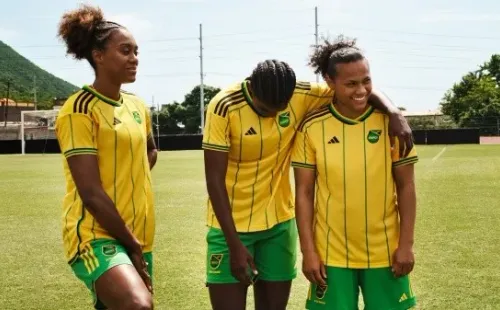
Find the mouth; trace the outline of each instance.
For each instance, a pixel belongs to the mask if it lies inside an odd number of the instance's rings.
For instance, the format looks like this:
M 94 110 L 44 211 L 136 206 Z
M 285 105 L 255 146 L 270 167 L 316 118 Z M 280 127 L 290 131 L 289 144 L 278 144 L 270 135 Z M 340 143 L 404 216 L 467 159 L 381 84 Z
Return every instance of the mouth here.
M 134 73 L 134 74 L 137 73 L 137 68 L 127 68 L 127 72 Z
M 363 102 L 366 98 L 366 96 L 354 96 L 352 97 L 351 97 L 354 101 L 359 102 Z

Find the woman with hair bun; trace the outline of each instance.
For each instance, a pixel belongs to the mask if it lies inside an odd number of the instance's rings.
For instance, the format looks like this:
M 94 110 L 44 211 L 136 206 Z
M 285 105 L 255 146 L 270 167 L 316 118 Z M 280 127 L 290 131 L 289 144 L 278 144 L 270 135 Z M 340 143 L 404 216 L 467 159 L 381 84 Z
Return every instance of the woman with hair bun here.
M 63 14 L 57 34 L 65 42 L 68 54 L 79 60 L 86 59 L 96 73 L 94 82 L 71 95 L 60 110 L 56 123 L 56 133 L 64 158 L 63 163 L 66 181 L 66 193 L 64 197 L 62 218 L 64 247 L 67 260 L 77 278 L 84 282 L 93 295 L 95 309 L 153 309 L 152 292 L 153 243 L 155 227 L 151 170 L 155 165 L 157 156 L 148 109 L 139 97 L 121 90 L 122 85 L 136 81 L 138 62 L 138 46 L 132 34 L 122 25 L 106 20 L 100 8 L 84 5 L 79 8 Z

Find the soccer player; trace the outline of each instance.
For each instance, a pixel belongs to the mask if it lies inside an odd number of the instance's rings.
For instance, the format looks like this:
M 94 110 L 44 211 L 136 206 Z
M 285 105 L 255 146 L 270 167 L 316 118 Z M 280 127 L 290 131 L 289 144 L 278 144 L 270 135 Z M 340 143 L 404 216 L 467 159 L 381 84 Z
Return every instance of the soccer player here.
M 388 132 L 388 117 L 366 102 L 373 89 L 368 61 L 352 40 L 340 37 L 333 43 L 327 40 L 316 49 L 310 60 L 311 66 L 321 73 L 328 85 L 336 93 L 332 103 L 308 115 L 299 127 L 292 156 L 296 185 L 296 211 L 301 250 L 303 254 L 303 273 L 311 283 L 306 305 L 308 309 L 357 309 L 360 290 L 367 309 L 408 309 L 417 304 L 407 275 L 412 271 L 414 264 L 413 246 L 416 205 L 414 178 L 414 164 L 418 159 L 415 148 L 411 147 L 408 154 L 401 157 L 397 147 L 391 148 Z
M 296 275 L 296 243 L 297 237 L 293 197 L 289 177 L 291 150 L 297 127 L 307 113 L 331 102 L 332 92 L 327 85 L 297 82 L 294 71 L 286 63 L 275 60 L 268 60 L 258 64 L 250 77 L 219 92 L 208 105 L 203 141 L 206 180 L 209 197 L 207 215 L 207 224 L 209 228 L 207 235 L 207 284 L 213 309 L 218 310 L 230 309 L 234 310 L 245 309 L 248 284 L 254 283 L 256 309 L 286 309 L 292 281 Z M 411 133 L 398 111 L 389 113 L 393 108 L 387 100 L 373 94 L 369 101 L 393 116 L 391 124 L 397 132 Z
M 58 34 L 66 44 L 68 53 L 79 59 L 86 59 L 95 71 L 95 79 L 92 85 L 85 86 L 68 99 L 60 110 L 56 123 L 56 132 L 60 147 L 65 158 L 63 162 L 66 181 L 66 193 L 64 197 L 62 218 L 64 247 L 67 260 L 77 278 L 84 282 L 92 294 L 96 309 L 153 309 L 151 277 L 153 265 L 152 253 L 155 225 L 150 169 L 154 167 L 157 156 L 148 109 L 140 98 L 120 90 L 122 84 L 135 82 L 138 63 L 138 46 L 131 33 L 123 26 L 104 19 L 102 11 L 97 7 L 83 6 L 63 15 L 59 28 Z

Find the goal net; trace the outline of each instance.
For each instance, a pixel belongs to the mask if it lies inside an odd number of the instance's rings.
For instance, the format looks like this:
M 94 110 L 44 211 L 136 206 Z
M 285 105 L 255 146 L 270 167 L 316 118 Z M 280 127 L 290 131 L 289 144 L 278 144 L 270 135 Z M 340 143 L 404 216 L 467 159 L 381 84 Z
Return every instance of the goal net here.
M 56 139 L 55 130 L 55 123 L 57 115 L 59 111 L 57 110 L 38 110 L 34 111 L 21 111 L 21 119 L 20 134 L 22 142 L 22 154 L 25 155 L 26 140 L 41 140 L 45 141 L 45 146 L 48 139 Z

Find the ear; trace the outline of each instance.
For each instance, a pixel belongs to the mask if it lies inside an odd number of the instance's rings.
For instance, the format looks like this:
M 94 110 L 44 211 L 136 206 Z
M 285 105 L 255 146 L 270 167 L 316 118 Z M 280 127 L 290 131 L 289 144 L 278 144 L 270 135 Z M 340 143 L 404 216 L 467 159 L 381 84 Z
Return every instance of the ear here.
M 95 64 L 102 64 L 103 60 L 103 52 L 99 50 L 93 50 L 92 53 L 92 57 L 94 61 Z
M 331 79 L 326 73 L 323 77 L 328 86 L 333 90 L 335 90 L 335 83 L 334 83 L 333 79 Z

